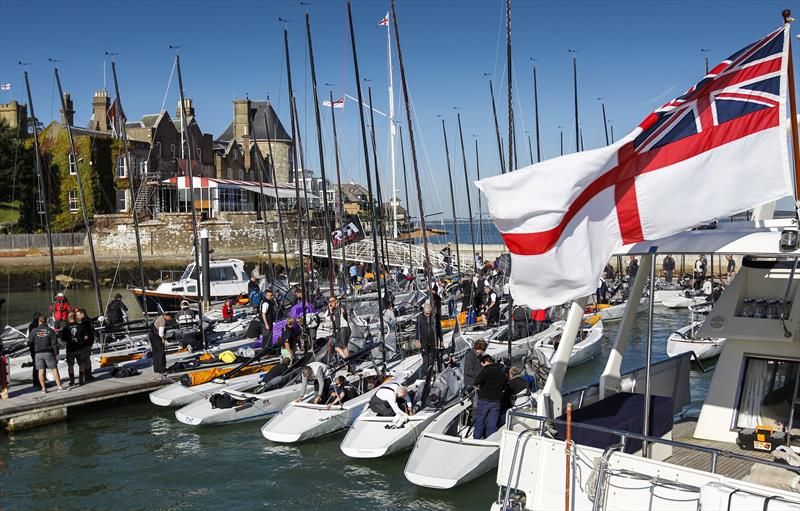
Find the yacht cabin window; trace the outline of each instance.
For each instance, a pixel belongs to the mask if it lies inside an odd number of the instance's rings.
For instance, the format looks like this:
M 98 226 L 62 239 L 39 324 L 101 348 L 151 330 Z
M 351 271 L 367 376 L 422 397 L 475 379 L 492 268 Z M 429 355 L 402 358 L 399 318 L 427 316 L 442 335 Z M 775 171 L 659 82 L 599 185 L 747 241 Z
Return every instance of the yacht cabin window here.
M 212 266 L 210 269 L 210 282 L 229 281 L 237 280 L 236 273 L 232 266 Z M 197 280 L 197 274 L 194 270 L 194 265 L 190 265 L 184 273 L 181 279 L 186 279 Z
M 800 428 L 800 403 L 798 403 L 798 386 L 800 370 L 800 360 L 774 359 L 745 356 L 743 376 L 740 385 L 738 406 L 734 428 L 752 428 L 763 425 L 770 426 L 783 430 L 792 422 L 790 430 Z M 793 405 L 795 409 L 792 414 Z

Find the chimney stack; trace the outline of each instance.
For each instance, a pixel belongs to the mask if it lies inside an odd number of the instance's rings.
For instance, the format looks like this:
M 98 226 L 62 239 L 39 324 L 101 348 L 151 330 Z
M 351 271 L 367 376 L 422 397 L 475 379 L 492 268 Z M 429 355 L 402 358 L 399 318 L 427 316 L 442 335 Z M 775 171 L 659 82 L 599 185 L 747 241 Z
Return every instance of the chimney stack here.
M 108 132 L 110 128 L 110 124 L 108 114 L 110 106 L 110 102 L 107 90 L 102 90 L 95 93 L 92 104 L 93 110 L 93 116 L 89 128 L 103 132 Z
M 186 114 L 187 119 L 195 115 L 195 112 L 193 106 L 192 100 L 188 98 L 184 98 Z M 178 100 L 176 111 L 176 120 L 181 120 L 181 109 L 180 100 Z

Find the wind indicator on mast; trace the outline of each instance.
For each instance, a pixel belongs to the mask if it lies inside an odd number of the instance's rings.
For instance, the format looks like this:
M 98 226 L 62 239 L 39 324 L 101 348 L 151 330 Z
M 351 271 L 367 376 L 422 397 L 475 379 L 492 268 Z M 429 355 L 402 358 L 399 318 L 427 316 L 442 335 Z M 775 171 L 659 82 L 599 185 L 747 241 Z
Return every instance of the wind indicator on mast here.
M 596 99 L 600 102 L 601 106 L 603 120 L 604 128 L 605 139 L 606 145 L 609 145 L 609 141 L 608 122 L 606 117 L 606 113 L 604 101 L 605 97 L 599 97 Z
M 580 137 L 578 101 L 577 74 L 577 69 L 576 58 L 577 50 L 573 49 L 569 49 L 568 52 L 572 55 L 573 71 L 574 106 L 575 125 L 576 143 L 576 151 L 581 151 Z M 563 155 L 563 148 L 562 153 Z

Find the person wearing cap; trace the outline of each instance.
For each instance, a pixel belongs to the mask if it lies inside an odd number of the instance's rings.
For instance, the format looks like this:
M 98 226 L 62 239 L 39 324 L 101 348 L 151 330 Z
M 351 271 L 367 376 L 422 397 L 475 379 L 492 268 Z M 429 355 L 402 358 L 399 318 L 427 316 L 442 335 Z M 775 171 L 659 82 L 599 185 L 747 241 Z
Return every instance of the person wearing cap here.
M 54 322 L 54 328 L 58 330 L 67 324 L 68 314 L 71 309 L 71 307 L 67 299 L 63 293 L 59 292 L 56 295 L 54 303 L 51 305 L 50 309 L 53 313 Z
M 106 309 L 106 319 L 109 331 L 115 331 L 120 330 L 125 321 L 125 314 L 128 310 L 125 304 L 123 303 L 121 294 L 117 293 L 112 301 L 109 302 Z
M 480 439 L 487 438 L 497 431 L 500 418 L 501 405 L 506 384 L 508 379 L 503 369 L 496 365 L 490 355 L 484 354 L 481 358 L 481 364 L 482 368 L 475 379 L 474 385 L 477 389 L 477 401 L 474 408 L 474 439 Z
M 176 319 L 178 323 L 183 324 L 190 324 L 194 323 L 195 319 L 195 313 L 190 307 L 188 300 L 183 300 L 180 304 L 181 308 L 177 315 Z

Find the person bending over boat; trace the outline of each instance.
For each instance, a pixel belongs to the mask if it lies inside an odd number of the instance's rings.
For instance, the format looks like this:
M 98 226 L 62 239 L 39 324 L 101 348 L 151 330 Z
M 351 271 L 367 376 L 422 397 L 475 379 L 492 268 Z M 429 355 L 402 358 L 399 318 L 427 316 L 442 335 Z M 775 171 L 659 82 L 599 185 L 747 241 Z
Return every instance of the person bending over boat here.
M 295 358 L 298 348 L 300 333 L 299 329 L 295 325 L 295 319 L 292 317 L 288 317 L 286 321 L 284 329 L 282 333 L 281 346 L 282 344 L 281 355 L 283 357 L 287 357 L 293 360 Z
M 508 380 L 503 369 L 494 363 L 494 359 L 489 355 L 484 354 L 481 358 L 482 369 L 476 378 L 474 386 L 478 389 L 477 393 L 478 399 L 475 406 L 474 415 L 474 439 L 486 439 L 498 429 L 502 402 L 504 390 Z
M 475 380 L 482 368 L 480 361 L 481 357 L 483 356 L 488 345 L 486 341 L 482 339 L 479 339 L 474 342 L 472 349 L 467 351 L 464 356 L 463 363 L 464 385 L 466 387 L 474 386 Z
M 260 383 L 266 384 L 278 377 L 282 376 L 288 372 L 292 361 L 289 357 L 284 357 L 279 364 L 274 365 L 270 370 L 260 376 Z
M 32 346 L 34 353 L 34 361 L 35 367 L 38 372 L 38 378 L 41 388 L 41 393 L 46 394 L 46 388 L 45 373 L 46 369 L 50 369 L 56 382 L 58 390 L 63 390 L 59 373 L 57 366 L 59 346 L 57 336 L 54 330 L 49 327 L 46 323 L 46 318 L 43 314 L 39 314 L 37 318 L 37 325 L 32 331 L 28 343 Z
M 396 416 L 405 417 L 413 414 L 413 410 L 412 401 L 405 386 L 395 382 L 382 385 L 373 396 L 370 401 L 368 406 L 377 416 L 386 417 L 391 417 Z M 399 408 L 401 404 L 403 409 Z
M 358 393 L 355 387 L 348 382 L 344 376 L 340 375 L 335 378 L 335 379 L 328 401 L 327 408 L 329 409 L 334 405 L 340 405 L 349 400 L 357 397 Z
M 304 366 L 301 371 L 301 380 L 302 386 L 301 393 L 301 397 L 296 399 L 297 402 L 302 401 L 302 396 L 305 396 L 309 379 L 314 379 L 314 387 L 315 393 L 311 401 L 312 403 L 317 404 L 323 401 L 323 396 L 328 397 L 331 382 L 329 378 L 326 377 L 323 367 L 317 367 L 316 374 L 310 366 Z

